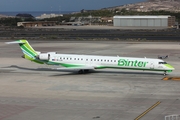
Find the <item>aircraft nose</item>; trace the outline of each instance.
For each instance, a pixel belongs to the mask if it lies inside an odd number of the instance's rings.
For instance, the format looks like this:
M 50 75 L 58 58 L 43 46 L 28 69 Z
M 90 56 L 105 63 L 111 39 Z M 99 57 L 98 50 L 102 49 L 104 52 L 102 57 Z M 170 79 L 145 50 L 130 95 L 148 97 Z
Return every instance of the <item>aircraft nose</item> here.
M 172 70 L 176 69 L 171 65 L 169 64 L 166 64 L 166 68 L 167 67 Z

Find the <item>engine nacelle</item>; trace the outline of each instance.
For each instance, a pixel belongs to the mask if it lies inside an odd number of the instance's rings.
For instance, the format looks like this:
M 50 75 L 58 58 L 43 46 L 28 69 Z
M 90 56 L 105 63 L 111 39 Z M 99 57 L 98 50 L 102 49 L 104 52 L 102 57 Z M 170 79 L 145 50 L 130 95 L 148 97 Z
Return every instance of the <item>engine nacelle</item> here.
M 42 53 L 38 55 L 38 58 L 41 60 L 49 60 L 50 58 L 50 54 L 46 53 Z
M 58 54 L 55 52 L 47 52 L 47 54 Z
M 38 59 L 43 60 L 49 60 L 51 55 L 53 55 L 57 53 L 55 52 L 49 52 L 45 53 L 42 53 L 38 54 Z

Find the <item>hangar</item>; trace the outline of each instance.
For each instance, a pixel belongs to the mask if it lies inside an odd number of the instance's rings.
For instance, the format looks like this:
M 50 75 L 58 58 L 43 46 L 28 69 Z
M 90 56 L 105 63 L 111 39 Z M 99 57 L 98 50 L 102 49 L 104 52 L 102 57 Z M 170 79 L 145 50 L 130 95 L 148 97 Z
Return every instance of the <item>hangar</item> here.
M 129 27 L 127 26 L 134 27 L 173 27 L 175 24 L 175 18 L 174 16 L 166 15 L 160 15 L 158 16 L 114 16 L 113 19 L 113 25 L 117 27 L 119 26 L 120 27 Z

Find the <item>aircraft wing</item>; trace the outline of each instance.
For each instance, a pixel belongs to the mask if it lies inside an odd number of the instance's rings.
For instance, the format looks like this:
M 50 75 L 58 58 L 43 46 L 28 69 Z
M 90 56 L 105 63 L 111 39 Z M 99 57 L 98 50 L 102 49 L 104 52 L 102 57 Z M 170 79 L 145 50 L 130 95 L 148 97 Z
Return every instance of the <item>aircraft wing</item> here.
M 54 68 L 52 69 L 59 70 L 82 70 L 80 69 L 87 70 L 92 70 L 96 69 L 92 66 L 84 66 L 80 67 L 73 67 L 63 68 L 65 67 L 58 68 Z

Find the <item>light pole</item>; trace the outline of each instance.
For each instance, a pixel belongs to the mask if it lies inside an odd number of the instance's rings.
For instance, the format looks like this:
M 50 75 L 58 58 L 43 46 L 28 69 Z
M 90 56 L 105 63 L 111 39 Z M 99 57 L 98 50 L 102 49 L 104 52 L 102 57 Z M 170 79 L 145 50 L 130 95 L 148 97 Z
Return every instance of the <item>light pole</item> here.
M 90 26 L 91 24 L 92 20 L 91 22 L 92 17 L 91 12 L 89 18 L 90 16 Z

